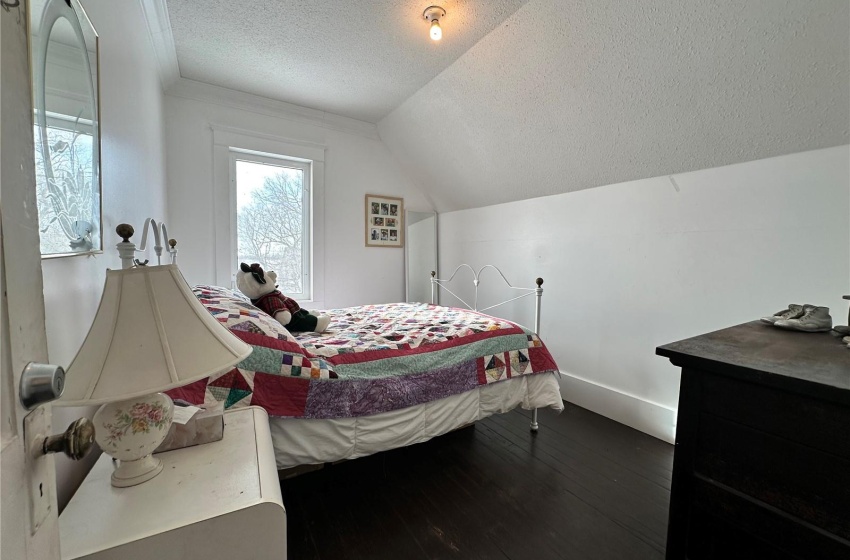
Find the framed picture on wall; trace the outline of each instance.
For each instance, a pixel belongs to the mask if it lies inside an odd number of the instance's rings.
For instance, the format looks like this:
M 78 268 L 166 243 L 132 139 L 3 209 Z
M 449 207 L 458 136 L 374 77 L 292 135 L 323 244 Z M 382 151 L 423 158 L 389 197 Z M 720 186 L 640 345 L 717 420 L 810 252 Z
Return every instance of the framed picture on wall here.
M 365 227 L 365 234 L 366 246 L 385 247 L 395 247 L 400 248 L 404 246 L 403 223 L 403 199 L 399 198 L 367 194 L 365 200 L 365 210 L 366 214 Z

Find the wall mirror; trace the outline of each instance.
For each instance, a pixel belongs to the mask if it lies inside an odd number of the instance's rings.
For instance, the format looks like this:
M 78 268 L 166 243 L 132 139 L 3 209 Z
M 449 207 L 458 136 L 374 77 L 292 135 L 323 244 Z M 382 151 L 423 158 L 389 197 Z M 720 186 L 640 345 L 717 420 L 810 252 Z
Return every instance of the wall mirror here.
M 437 234 L 437 214 L 433 212 L 420 212 L 408 210 L 405 215 L 405 252 L 406 302 L 431 302 L 431 271 L 438 271 Z
M 100 166 L 98 37 L 79 0 L 31 0 L 30 6 L 36 183 L 42 257 L 47 257 L 94 253 L 101 251 L 101 179 Z

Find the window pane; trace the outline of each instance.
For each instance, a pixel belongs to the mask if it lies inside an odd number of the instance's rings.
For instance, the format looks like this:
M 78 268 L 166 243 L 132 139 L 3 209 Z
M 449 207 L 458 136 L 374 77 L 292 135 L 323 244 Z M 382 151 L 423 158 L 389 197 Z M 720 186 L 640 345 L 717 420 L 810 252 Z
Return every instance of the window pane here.
M 303 239 L 304 231 L 304 175 L 301 169 L 237 160 L 236 167 L 238 262 L 261 263 L 267 271 L 272 270 L 277 273 L 279 289 L 286 294 L 304 294 L 304 280 L 305 260 Z
M 93 140 L 89 125 L 70 119 L 66 122 L 51 118 L 46 129 L 46 145 L 50 151 L 49 158 L 51 177 L 45 175 L 45 155 L 43 151 L 45 144 L 41 140 L 41 128 L 35 124 L 35 159 L 37 204 L 39 216 L 41 254 L 59 254 L 74 251 L 87 251 L 99 246 L 100 208 L 96 182 L 92 175 Z

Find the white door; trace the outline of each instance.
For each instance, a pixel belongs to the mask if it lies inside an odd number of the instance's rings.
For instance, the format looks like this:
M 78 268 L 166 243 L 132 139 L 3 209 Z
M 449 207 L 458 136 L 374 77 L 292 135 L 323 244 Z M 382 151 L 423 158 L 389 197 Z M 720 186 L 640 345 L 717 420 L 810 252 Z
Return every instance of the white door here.
M 26 414 L 17 396 L 20 375 L 27 361 L 47 363 L 47 351 L 35 190 L 33 151 L 33 126 L 27 29 L 26 0 L 14 7 L 15 2 L 4 2 L 0 14 L 0 294 L 0 414 L 2 421 L 0 433 L 0 560 L 59 559 L 59 540 L 53 459 L 49 456 L 34 460 L 27 459 L 23 425 Z M 43 405 L 49 430 L 50 408 Z

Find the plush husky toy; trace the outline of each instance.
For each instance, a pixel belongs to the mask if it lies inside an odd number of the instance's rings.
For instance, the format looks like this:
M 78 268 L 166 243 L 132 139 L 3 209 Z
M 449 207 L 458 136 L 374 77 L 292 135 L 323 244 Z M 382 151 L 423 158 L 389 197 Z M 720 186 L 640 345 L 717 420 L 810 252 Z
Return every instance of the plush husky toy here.
M 284 295 L 277 289 L 276 280 L 277 276 L 274 271 L 265 272 L 259 263 L 250 264 L 242 263 L 236 277 L 237 288 L 244 294 L 251 299 L 252 304 L 273 317 L 293 332 L 313 331 L 321 333 L 326 329 L 330 321 L 330 317 L 324 315 L 316 316 L 301 308 L 296 301 Z

